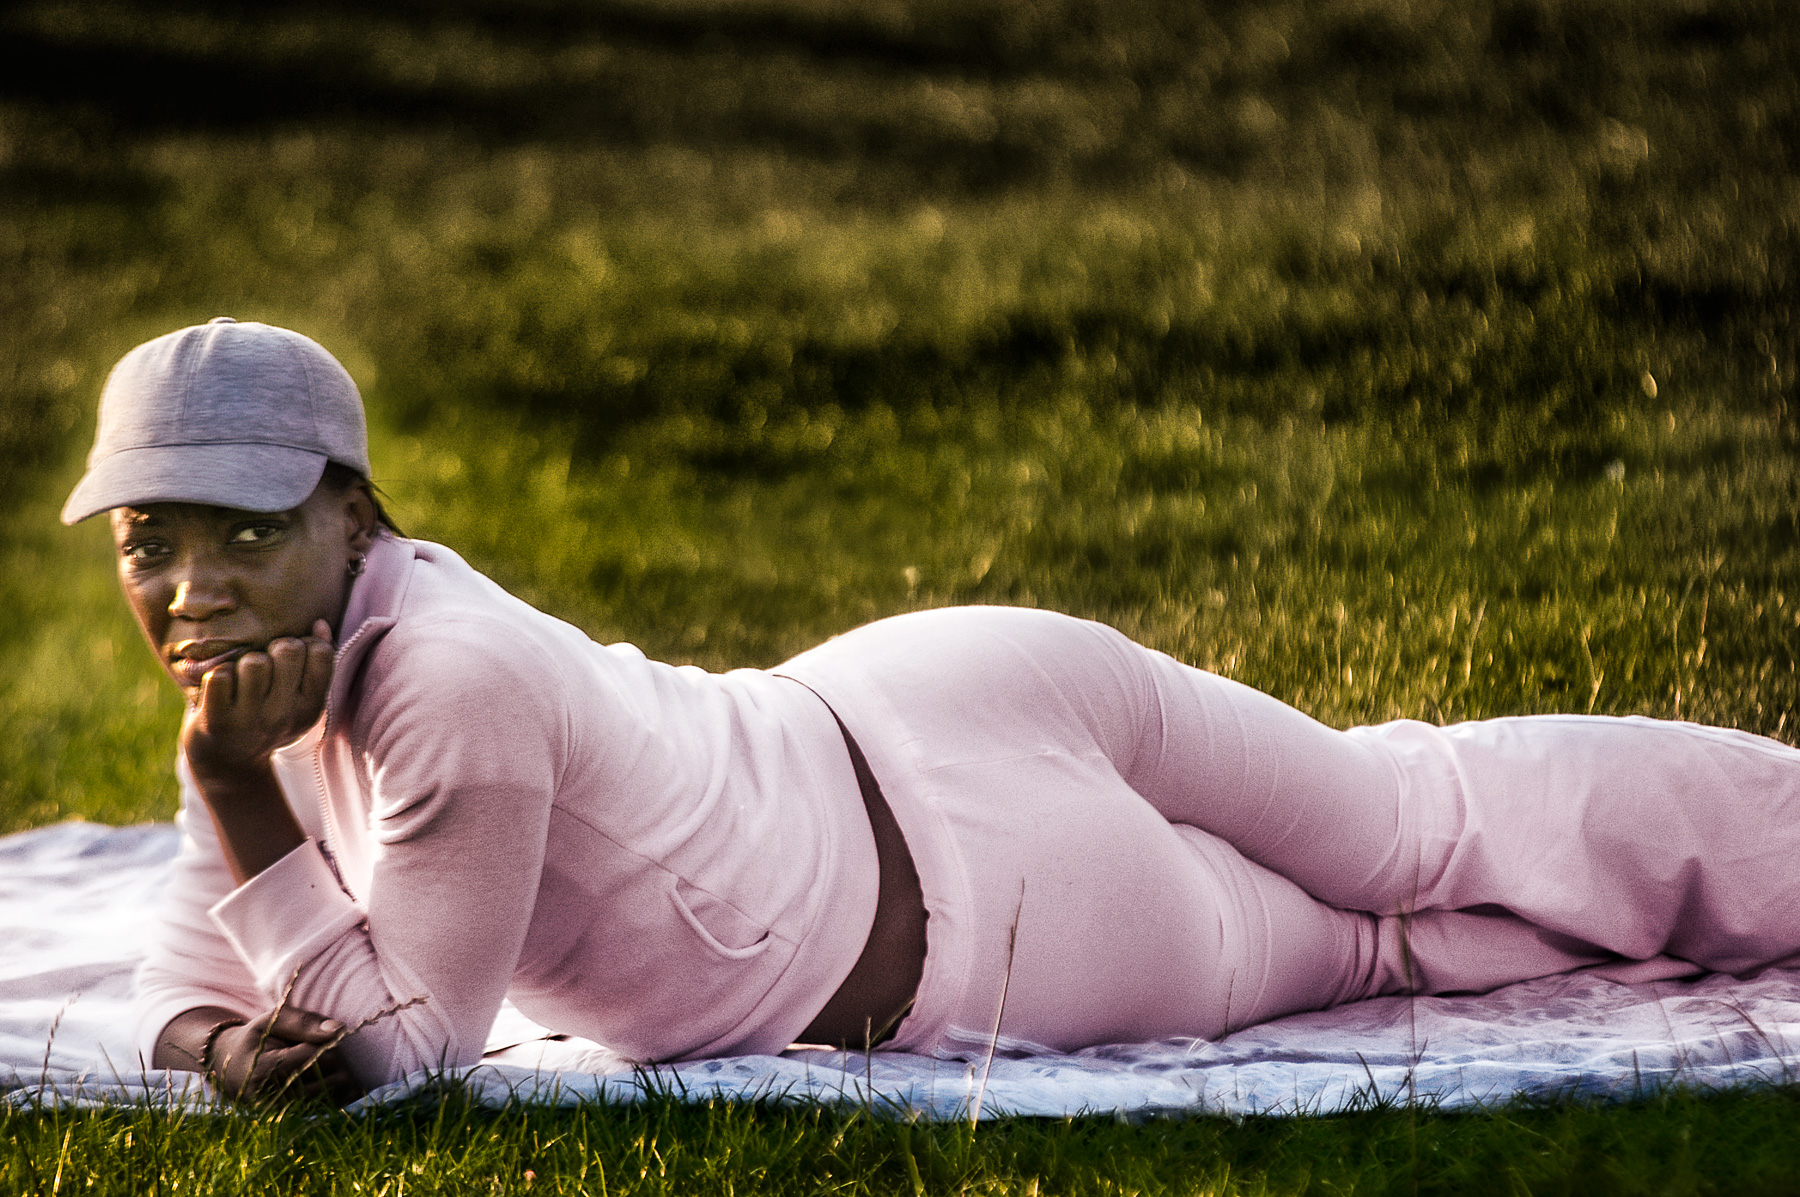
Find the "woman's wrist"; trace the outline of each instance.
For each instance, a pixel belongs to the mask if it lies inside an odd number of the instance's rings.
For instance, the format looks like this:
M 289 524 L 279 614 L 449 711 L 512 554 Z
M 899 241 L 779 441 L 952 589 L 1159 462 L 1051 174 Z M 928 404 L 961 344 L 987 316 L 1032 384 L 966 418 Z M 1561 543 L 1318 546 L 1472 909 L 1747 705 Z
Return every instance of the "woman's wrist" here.
M 295 817 L 272 766 L 267 758 L 255 765 L 212 773 L 189 758 L 189 765 L 195 785 L 210 812 L 220 836 L 222 850 L 237 882 L 244 883 L 305 842 L 306 836 Z
M 220 1020 L 211 1027 L 202 1042 L 199 1071 L 208 1076 L 213 1074 L 215 1059 L 215 1050 L 220 1036 L 223 1032 L 246 1024 L 249 1020 L 243 1017 L 231 1016 Z
M 216 1006 L 202 1006 L 188 1009 L 170 1020 L 159 1034 L 152 1053 L 151 1067 L 176 1071 L 206 1072 L 214 1040 L 223 1030 L 248 1022 L 248 1017 L 232 1009 Z
M 209 803 L 254 800 L 267 796 L 272 789 L 279 792 L 270 756 L 243 761 L 217 761 L 199 757 L 190 751 L 187 755 L 187 762 L 197 788 Z

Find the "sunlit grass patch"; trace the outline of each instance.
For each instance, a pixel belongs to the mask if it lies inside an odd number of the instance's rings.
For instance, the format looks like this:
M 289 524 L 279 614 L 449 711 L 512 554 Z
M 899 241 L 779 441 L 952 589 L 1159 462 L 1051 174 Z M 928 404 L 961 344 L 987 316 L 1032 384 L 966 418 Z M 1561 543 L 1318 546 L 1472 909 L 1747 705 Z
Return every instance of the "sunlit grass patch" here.
M 1800 612 L 1800 476 L 1766 416 L 1661 400 L 1621 405 L 1592 436 L 1615 458 L 1569 470 L 1498 479 L 1445 460 L 1443 439 L 1482 435 L 1472 424 L 1419 438 L 1406 420 L 1255 419 L 1184 403 L 1100 409 L 1052 392 L 1037 402 L 828 412 L 750 432 L 687 416 L 641 424 L 595 458 L 579 454 L 555 424 L 455 408 L 403 432 L 378 425 L 373 458 L 406 531 L 451 545 L 517 593 L 606 640 L 630 640 L 658 658 L 722 669 L 772 663 L 864 621 L 905 610 L 971 601 L 1045 606 L 1111 622 L 1151 645 L 1269 691 L 1336 725 L 1407 716 L 1432 721 L 1549 711 L 1680 716 L 1786 736 L 1799 691 L 1793 649 Z M 19 620 L 7 639 L 1 748 L 13 827 L 73 814 L 112 819 L 167 817 L 174 797 L 168 767 L 177 705 L 112 592 L 104 530 L 53 528 L 51 495 L 11 541 L 2 588 Z M 695 465 L 724 446 L 741 455 L 775 455 L 780 468 L 731 470 Z
M 373 1193 L 732 1194 L 1112 1194 L 1129 1193 L 1238 1194 L 1787 1192 L 1800 1165 L 1800 1141 L 1790 1132 L 1800 1098 L 1788 1090 L 1745 1090 L 1707 1097 L 1675 1092 L 1622 1107 L 1567 1103 L 1456 1113 L 1376 1108 L 1325 1118 L 1012 1119 L 984 1125 L 908 1121 L 853 1108 L 655 1100 L 636 1106 L 483 1110 L 457 1096 L 354 1117 L 307 1107 L 230 1117 L 186 1116 L 128 1108 L 100 1111 L 0 1112 L 0 1186 L 11 1192 L 321 1194 Z

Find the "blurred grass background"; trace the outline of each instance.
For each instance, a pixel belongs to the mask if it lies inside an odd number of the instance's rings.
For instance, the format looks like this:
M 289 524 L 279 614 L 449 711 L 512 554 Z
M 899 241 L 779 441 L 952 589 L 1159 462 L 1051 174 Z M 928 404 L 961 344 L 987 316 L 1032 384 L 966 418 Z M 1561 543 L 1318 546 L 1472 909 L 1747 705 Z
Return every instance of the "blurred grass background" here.
M 0 14 L 0 492 L 0 830 L 76 816 L 122 822 L 170 815 L 176 703 L 113 594 L 103 528 L 60 529 L 54 514 L 80 467 L 104 370 L 136 341 L 220 313 L 290 325 L 319 339 L 349 364 L 369 402 L 377 474 L 406 530 L 450 544 L 519 594 L 605 638 L 713 668 L 767 664 L 871 617 L 951 602 L 1030 603 L 1090 616 L 1342 723 L 1562 710 L 1681 715 L 1791 738 L 1800 596 L 1796 298 L 1800 26 L 1776 0 L 1252 0 L 1203 4 L 1149 0 L 398 0 L 283 4 L 23 1 Z

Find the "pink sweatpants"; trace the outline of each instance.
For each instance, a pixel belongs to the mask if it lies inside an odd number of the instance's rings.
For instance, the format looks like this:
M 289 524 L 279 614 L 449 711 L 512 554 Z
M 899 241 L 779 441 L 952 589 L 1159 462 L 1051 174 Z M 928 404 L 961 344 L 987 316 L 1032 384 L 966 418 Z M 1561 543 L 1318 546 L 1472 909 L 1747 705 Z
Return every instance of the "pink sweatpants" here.
M 1266 695 L 1146 649 L 1106 626 L 1023 608 L 954 608 L 887 619 L 839 637 L 779 668 L 822 693 L 859 740 L 908 840 L 929 909 L 927 963 L 917 1002 L 891 1046 L 920 1052 L 1029 1051 L 1180 1036 L 1212 1037 L 1280 1015 L 1385 993 L 1476 991 L 1593 964 L 1642 979 L 1708 970 L 1744 971 L 1800 954 L 1800 751 L 1748 733 L 1638 718 L 1536 716 L 1436 727 L 1411 721 L 1335 731 Z

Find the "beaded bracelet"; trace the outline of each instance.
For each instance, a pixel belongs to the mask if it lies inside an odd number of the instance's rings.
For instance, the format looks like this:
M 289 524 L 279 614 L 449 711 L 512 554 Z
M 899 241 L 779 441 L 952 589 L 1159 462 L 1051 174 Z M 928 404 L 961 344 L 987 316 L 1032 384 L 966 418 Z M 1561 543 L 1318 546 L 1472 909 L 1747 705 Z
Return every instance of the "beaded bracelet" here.
M 234 1017 L 222 1020 L 213 1025 L 206 1034 L 199 1057 L 202 1074 L 209 1077 L 212 1073 L 212 1057 L 218 1036 L 224 1031 L 234 1027 L 246 1025 L 247 1019 Z

